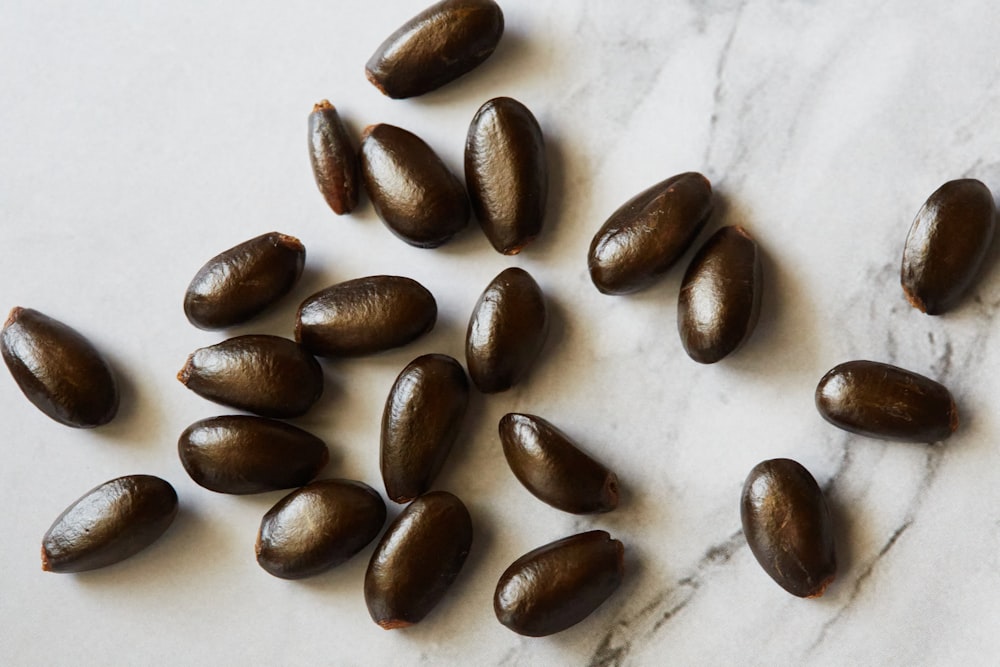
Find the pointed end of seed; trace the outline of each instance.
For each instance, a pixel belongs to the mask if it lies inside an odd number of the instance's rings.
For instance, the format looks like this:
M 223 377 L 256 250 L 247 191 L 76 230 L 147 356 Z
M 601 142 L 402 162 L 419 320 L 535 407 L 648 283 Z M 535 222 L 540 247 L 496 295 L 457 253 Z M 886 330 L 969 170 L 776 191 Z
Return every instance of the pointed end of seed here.
M 414 624 L 412 622 L 400 619 L 385 619 L 377 622 L 379 626 L 386 630 L 391 630 L 405 628 Z
M 41 570 L 47 572 L 51 572 L 52 570 L 48 555 L 44 545 L 41 548 Z
M 932 314 L 927 312 L 927 306 L 924 300 L 910 290 L 908 286 L 904 284 L 903 289 L 904 295 L 911 306 L 926 314 Z
M 960 420 L 957 407 L 953 397 L 950 404 L 950 417 L 949 424 L 950 432 L 952 433 L 956 432 L 960 424 Z
M 10 312 L 7 319 L 4 324 L 4 328 L 5 328 L 13 324 L 19 318 L 21 314 L 24 310 L 24 308 L 19 306 L 15 306 Z
M 809 599 L 819 598 L 823 596 L 825 592 L 828 587 L 834 580 L 836 574 L 831 574 L 829 577 L 822 581 L 814 593 L 804 596 Z
M 369 136 L 380 124 L 373 124 L 365 127 L 361 134 L 361 142 L 366 141 Z
M 314 105 L 313 110 L 313 114 L 320 111 L 331 110 L 336 111 L 335 107 L 326 99 L 324 99 Z
M 271 232 L 277 244 L 283 246 L 288 249 L 297 252 L 301 252 L 304 250 L 304 246 L 300 240 L 293 236 L 284 234 L 277 232 Z
M 366 66 L 365 71 L 365 75 L 368 81 L 380 91 L 384 95 L 388 97 L 392 97 L 385 88 L 382 83 L 375 74 L 370 68 Z
M 178 372 L 176 377 L 182 384 L 187 385 L 193 372 L 193 366 L 194 354 L 190 354 L 183 368 Z
M 609 472 L 604 484 L 604 495 L 606 511 L 614 510 L 618 506 L 620 498 L 620 490 L 617 476 L 613 473 Z

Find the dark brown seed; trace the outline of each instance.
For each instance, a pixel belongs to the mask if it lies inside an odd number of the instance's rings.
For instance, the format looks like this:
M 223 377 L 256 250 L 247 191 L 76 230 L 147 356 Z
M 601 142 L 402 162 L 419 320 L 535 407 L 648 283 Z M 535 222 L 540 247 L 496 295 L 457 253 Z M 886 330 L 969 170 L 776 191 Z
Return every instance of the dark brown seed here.
M 355 279 L 331 286 L 308 297 L 299 307 L 294 337 L 314 355 L 326 357 L 354 357 L 372 354 L 408 344 L 432 329 L 437 318 L 437 306 L 433 295 L 419 283 L 409 278 L 383 275 Z
M 116 415 L 119 405 L 119 391 L 115 376 L 108 362 L 87 339 L 74 329 L 33 309 L 14 307 L 11 312 L 0 334 L 0 351 L 11 374 L 25 396 L 41 411 L 59 423 L 78 428 L 91 428 L 108 423 Z
M 400 373 L 391 389 L 384 408 L 381 429 L 381 471 L 388 497 L 398 503 L 405 503 L 428 491 L 441 468 L 459 433 L 466 410 L 469 396 L 469 384 L 462 366 L 452 357 L 439 354 L 428 354 L 415 359 Z
M 931 443 L 946 439 L 957 429 L 959 422 L 957 407 L 948 389 L 934 380 L 892 365 L 870 361 L 859 360 L 842 363 L 827 372 L 818 384 L 815 394 L 816 408 L 827 421 L 847 431 L 874 438 L 921 443 Z
M 466 226 L 470 212 L 469 203 L 463 185 L 426 143 L 410 132 L 388 124 L 379 124 L 366 128 L 360 150 L 361 170 L 365 187 L 378 215 L 395 235 L 409 244 L 420 248 L 433 248 L 443 244 Z
M 436 606 L 459 573 L 470 550 L 472 539 L 472 524 L 468 511 L 458 498 L 448 492 L 436 491 L 419 497 L 405 509 L 388 528 L 374 552 L 366 573 L 364 588 L 366 602 L 372 619 L 386 630 L 406 627 L 420 621 Z
M 535 415 L 511 413 L 504 416 L 499 423 L 499 432 L 506 459 L 516 477 L 531 493 L 544 502 L 558 509 L 575 514 L 609 512 L 617 507 L 619 498 L 618 480 L 616 475 L 582 451 L 563 433 L 549 422 Z
M 316 481 L 285 496 L 263 517 L 255 546 L 257 560 L 261 567 L 274 576 L 289 579 L 298 579 L 319 574 L 348 560 L 360 551 L 375 538 L 385 522 L 386 508 L 379 494 L 366 484 L 349 480 L 330 479 Z
M 700 173 L 690 172 L 674 176 L 651 187 L 632 198 L 615 211 L 594 237 L 589 250 L 588 265 L 592 281 L 599 291 L 606 294 L 624 294 L 637 291 L 650 285 L 673 265 L 693 242 L 707 221 L 712 211 L 712 190 L 710 182 Z
M 467 136 L 465 151 L 465 177 L 473 211 L 490 242 L 497 251 L 507 255 L 515 255 L 541 232 L 549 183 L 543 134 L 536 119 L 522 103 L 507 97 L 499 97 L 482 104 L 472 121 Z
M 487 59 L 494 51 L 503 33 L 504 19 L 500 7 L 492 0 L 444 0 L 429 7 L 408 21 L 385 40 L 370 58 L 366 66 L 366 76 L 383 94 L 396 99 L 418 96 L 436 89 L 467 73 Z
M 184 431 L 178 440 L 178 453 L 183 466 L 197 484 L 212 491 L 231 494 L 251 494 L 302 486 L 314 478 L 328 463 L 329 453 L 325 443 L 314 435 L 286 423 L 265 418 L 242 415 L 209 418 L 195 422 Z
M 987 254 L 994 234 L 996 213 L 993 196 L 988 187 L 976 179 L 961 179 L 945 183 L 928 198 L 913 222 L 905 243 L 901 271 L 901 283 L 906 297 L 914 307 L 930 315 L 936 315 L 951 309 L 971 287 Z
M 743 488 L 741 502 L 741 516 L 744 535 L 753 554 L 761 566 L 782 588 L 799 597 L 820 597 L 836 576 L 836 559 L 832 521 L 823 493 L 811 474 L 797 462 L 787 459 L 772 459 L 759 464 L 749 473 Z
M 114 479 L 89 491 L 68 508 L 56 519 L 43 538 L 41 554 L 43 570 L 60 573 L 85 571 L 104 567 L 126 559 L 155 542 L 171 524 L 178 510 L 177 496 L 172 486 L 160 478 L 148 475 L 132 475 Z
M 198 328 L 208 330 L 225 328 L 244 323 L 262 312 L 290 291 L 301 276 L 305 259 L 305 249 L 298 239 L 272 231 L 242 243 L 212 258 L 198 272 L 188 287 L 184 300 L 184 311 L 189 321 Z
M 547 636 L 564 630 L 580 622 L 596 610 L 620 585 L 624 575 L 624 549 L 622 543 L 611 538 L 607 532 L 596 530 L 568 537 L 535 549 L 515 561 L 500 577 L 494 596 L 494 610 L 500 623 L 519 634 L 534 637 Z
M 758 248 L 751 236 L 740 226 L 720 228 L 695 255 L 683 278 L 679 295 L 678 328 L 683 346 L 690 357 L 701 364 L 715 363 L 736 350 L 749 338 L 758 320 L 762 289 L 761 263 Z
M 323 372 L 316 359 L 300 345 L 282 337 L 266 335 L 246 335 L 229 339 L 213 346 L 198 349 L 190 355 L 184 367 L 178 374 L 178 379 L 194 392 L 211 401 L 268 417 L 287 418 L 303 415 L 319 398 L 323 390 Z
M 315 105 L 308 119 L 309 155 L 315 179 L 319 190 L 332 210 L 339 215 L 347 213 L 354 209 L 358 201 L 359 175 L 358 159 L 347 132 L 335 107 L 327 100 L 323 100 Z
M 527 272 L 512 266 L 500 273 L 487 287 L 475 305 L 467 331 L 466 357 L 469 374 L 476 386 L 484 393 L 494 393 L 507 390 L 525 376 L 540 352 L 548 332 L 548 316 L 545 298 L 536 282 Z

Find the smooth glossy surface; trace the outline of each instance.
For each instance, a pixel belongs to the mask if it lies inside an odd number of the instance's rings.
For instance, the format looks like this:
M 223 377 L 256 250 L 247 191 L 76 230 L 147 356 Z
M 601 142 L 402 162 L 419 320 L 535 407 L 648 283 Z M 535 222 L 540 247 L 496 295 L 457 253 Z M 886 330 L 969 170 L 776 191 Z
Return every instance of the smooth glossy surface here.
M 308 119 L 309 157 L 317 187 L 332 210 L 339 215 L 348 213 L 354 209 L 358 202 L 360 183 L 358 157 L 342 121 L 335 107 L 327 100 L 323 100 L 315 105 Z

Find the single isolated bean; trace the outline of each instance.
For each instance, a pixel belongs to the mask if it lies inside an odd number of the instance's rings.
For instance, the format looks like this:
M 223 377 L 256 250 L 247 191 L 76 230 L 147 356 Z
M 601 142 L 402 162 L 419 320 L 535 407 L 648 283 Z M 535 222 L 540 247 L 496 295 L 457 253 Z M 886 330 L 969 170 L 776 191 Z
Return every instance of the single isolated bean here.
M 28 400 L 49 417 L 62 424 L 79 428 L 91 428 L 111 422 L 119 408 L 119 390 L 116 378 L 107 360 L 85 337 L 74 329 L 33 309 L 16 307 L 11 311 L 0 335 L 0 352 L 13 378 Z
M 317 186 L 330 208 L 338 215 L 348 213 L 354 209 L 358 202 L 360 177 L 357 155 L 342 121 L 335 107 L 327 100 L 323 100 L 315 105 L 308 119 L 309 151 L 310 161 Z

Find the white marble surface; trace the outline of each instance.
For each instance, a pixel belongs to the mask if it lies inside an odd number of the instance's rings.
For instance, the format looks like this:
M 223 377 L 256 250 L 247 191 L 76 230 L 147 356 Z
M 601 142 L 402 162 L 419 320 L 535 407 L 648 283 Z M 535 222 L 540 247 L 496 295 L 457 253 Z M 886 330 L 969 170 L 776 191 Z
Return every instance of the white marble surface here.
M 363 64 L 382 38 L 422 7 L 422 2 L 177 2 L 167 3 L 6 2 L 0 8 L 0 296 L 0 307 L 31 306 L 74 325 L 108 352 L 125 385 L 122 411 L 113 424 L 87 433 L 59 426 L 31 407 L 4 371 L 0 380 L 3 461 L 0 472 L 0 664 L 347 665 L 994 664 L 1000 653 L 998 435 L 1000 271 L 996 253 L 970 297 L 946 317 L 928 318 L 907 306 L 897 280 L 903 239 L 922 200 L 946 180 L 971 175 L 1000 193 L 1000 14 L 986 0 L 612 2 L 502 1 L 508 29 L 494 57 L 465 79 L 415 101 L 389 101 L 364 80 Z M 289 334 L 296 303 L 321 286 L 372 273 L 398 273 L 421 280 L 437 297 L 441 315 L 434 332 L 409 347 L 367 359 L 327 364 L 326 398 L 298 423 L 327 439 L 334 459 L 324 475 L 361 479 L 380 489 L 377 428 L 385 396 L 400 368 L 422 352 L 461 354 L 467 317 L 483 286 L 509 264 L 530 270 L 550 298 L 556 317 L 543 358 L 526 384 L 502 395 L 474 397 L 463 435 L 436 485 L 463 497 L 475 518 L 476 539 L 466 567 L 442 604 L 421 625 L 387 633 L 369 621 L 361 593 L 370 549 L 326 575 L 295 583 L 272 578 L 255 564 L 251 550 L 261 515 L 283 494 L 233 498 L 204 491 L 188 478 L 176 457 L 176 437 L 192 421 L 227 411 L 188 392 L 173 377 L 190 351 L 226 337 L 191 328 L 179 307 L 185 286 L 203 261 L 225 248 L 271 229 L 299 236 L 308 248 L 307 274 L 292 296 L 265 318 L 235 331 Z M 496 95 L 514 95 L 536 113 L 550 147 L 552 192 L 545 232 L 522 256 L 500 257 L 474 226 L 437 251 L 410 248 L 388 233 L 366 200 L 352 217 L 334 218 L 315 189 L 305 153 L 305 119 L 314 101 L 331 98 L 356 133 L 371 122 L 392 122 L 422 135 L 459 174 L 465 130 L 479 104 Z M 585 255 L 593 233 L 619 204 L 657 180 L 693 168 L 715 184 L 719 209 L 709 226 L 743 223 L 763 246 L 766 291 L 758 330 L 744 350 L 712 367 L 697 366 L 681 349 L 674 322 L 681 265 L 652 288 L 631 297 L 603 297 L 587 278 Z M 744 476 L 757 461 L 781 455 L 799 459 L 826 488 L 838 526 L 839 576 L 820 600 L 794 599 L 770 580 L 753 560 L 740 531 L 738 499 Z M 496 623 L 490 603 L 496 580 L 508 563 L 535 546 L 588 528 L 605 528 L 627 545 L 627 581 L 596 615 L 546 640 L 521 638 Z M 162 475 L 178 488 L 182 513 L 160 543 L 118 566 L 78 576 L 41 573 L 39 539 L 61 510 L 84 491 L 114 476 L 139 472 Z M 935 377 L 951 388 L 961 408 L 962 428 L 944 445 L 918 446 L 853 437 L 826 424 L 813 408 L 813 389 L 826 369 L 854 357 L 886 361 Z M 575 518 L 541 504 L 507 470 L 495 431 L 498 418 L 515 409 L 548 417 L 617 471 L 625 489 L 621 507 L 608 515 Z

